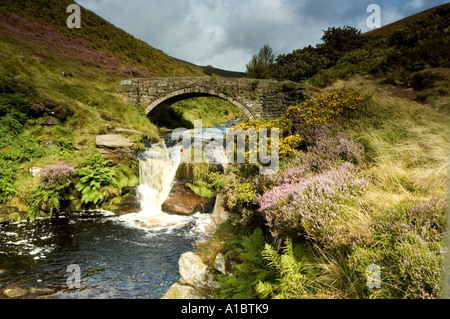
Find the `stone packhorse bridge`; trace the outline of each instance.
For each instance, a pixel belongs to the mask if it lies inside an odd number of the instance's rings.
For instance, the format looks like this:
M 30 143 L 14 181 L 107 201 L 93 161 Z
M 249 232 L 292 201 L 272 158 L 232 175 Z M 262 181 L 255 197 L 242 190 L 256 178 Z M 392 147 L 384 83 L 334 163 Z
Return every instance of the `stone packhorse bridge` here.
M 178 101 L 194 97 L 205 96 L 215 96 L 228 101 L 243 111 L 250 120 L 283 116 L 289 106 L 299 104 L 304 98 L 304 86 L 294 82 L 281 82 L 273 80 L 259 80 L 243 78 L 190 77 L 172 77 L 170 78 L 139 78 L 126 80 L 119 84 L 131 103 L 135 105 L 142 105 L 146 107 L 145 112 L 150 119 L 156 119 L 166 107 Z

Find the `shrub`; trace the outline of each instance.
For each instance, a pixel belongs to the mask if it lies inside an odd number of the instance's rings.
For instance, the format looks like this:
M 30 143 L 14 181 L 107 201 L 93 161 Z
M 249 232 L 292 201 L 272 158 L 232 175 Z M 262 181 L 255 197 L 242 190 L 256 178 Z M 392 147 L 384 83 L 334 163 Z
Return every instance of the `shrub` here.
M 365 242 L 365 245 L 353 247 L 348 259 L 348 266 L 356 271 L 356 276 L 352 279 L 356 284 L 359 280 L 359 286 L 365 287 L 365 272 L 368 265 L 374 263 L 381 267 L 382 283 L 381 288 L 377 291 L 368 291 L 367 287 L 363 289 L 368 297 L 393 298 L 409 298 L 418 299 L 439 298 L 442 290 L 441 273 L 443 262 L 442 253 L 443 237 L 445 233 L 446 208 L 442 201 L 434 198 L 427 202 L 409 208 L 405 205 L 401 205 L 382 213 L 380 217 L 370 225 L 374 234 L 373 242 Z
M 96 153 L 88 158 L 87 164 L 88 166 L 81 168 L 78 172 L 78 176 L 80 177 L 80 181 L 76 186 L 76 188 L 82 195 L 81 199 L 83 204 L 90 208 L 97 208 L 107 200 L 109 193 L 106 188 L 110 186 L 115 186 L 117 183 L 115 170 L 107 166 L 109 161 L 103 159 L 99 153 Z
M 14 164 L 8 161 L 2 161 L 0 164 L 0 203 L 7 202 L 10 197 L 14 196 L 17 192 L 14 184 L 16 173 L 16 169 Z
M 347 231 L 338 227 L 338 217 L 342 212 L 342 204 L 354 201 L 355 197 L 361 195 L 368 181 L 357 177 L 357 169 L 350 163 L 346 163 L 319 174 L 308 176 L 304 176 L 296 182 L 277 186 L 257 198 L 262 213 L 273 236 L 281 235 L 304 236 L 326 246 L 338 244 L 344 240 Z
M 260 153 L 259 132 L 260 129 L 267 129 L 268 136 L 271 136 L 271 129 L 275 128 L 279 128 L 279 142 L 278 149 L 280 158 L 286 158 L 294 156 L 297 152 L 297 150 L 303 140 L 301 136 L 297 135 L 291 135 L 292 125 L 291 121 L 283 117 L 282 118 L 278 118 L 266 120 L 258 120 L 242 123 L 232 128 L 235 134 L 250 129 L 255 129 L 257 136 L 257 152 L 256 157 Z M 272 153 L 271 147 L 272 143 L 272 139 L 269 137 L 265 138 L 267 142 L 267 154 L 269 157 Z M 255 155 L 250 153 L 248 137 L 246 143 L 246 150 L 245 157 L 248 162 L 250 155 Z
M 359 143 L 355 142 L 348 132 L 340 131 L 338 126 L 329 125 L 325 125 L 315 131 L 314 140 L 313 145 L 309 146 L 307 154 L 303 158 L 303 163 L 308 169 L 319 172 L 330 167 L 334 163 L 345 161 L 356 165 L 361 164 L 364 158 L 364 147 Z
M 75 172 L 74 168 L 67 166 L 63 164 L 57 164 L 47 169 L 43 169 L 40 174 L 40 179 L 42 186 L 46 189 L 65 187 L 71 183 L 71 180 Z
M 29 212 L 28 216 L 33 219 L 40 216 L 42 212 L 49 213 L 50 216 L 64 208 L 66 204 L 70 201 L 71 197 L 72 179 L 76 171 L 71 167 L 62 164 L 58 164 L 42 170 L 40 174 L 40 183 L 32 193 L 28 199 Z
M 300 133 L 300 136 L 305 137 L 304 132 L 313 128 L 332 123 L 336 119 L 342 117 L 348 117 L 353 111 L 362 109 L 367 103 L 370 97 L 369 95 L 359 93 L 349 89 L 342 89 L 323 95 L 322 95 L 315 99 L 310 99 L 305 101 L 299 105 L 295 106 L 289 107 L 286 114 L 288 119 L 292 121 L 296 133 Z

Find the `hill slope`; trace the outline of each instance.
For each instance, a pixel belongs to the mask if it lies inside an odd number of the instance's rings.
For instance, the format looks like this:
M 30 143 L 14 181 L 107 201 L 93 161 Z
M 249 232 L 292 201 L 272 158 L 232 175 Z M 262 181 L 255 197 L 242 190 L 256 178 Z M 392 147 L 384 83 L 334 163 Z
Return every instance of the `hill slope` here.
M 100 150 L 112 160 L 111 165 L 115 165 L 117 185 L 102 185 L 98 194 L 118 205 L 121 200 L 121 189 L 127 186 L 133 186 L 137 183 L 136 154 L 141 151 L 146 143 L 159 137 L 157 127 L 149 121 L 141 110 L 128 104 L 125 98 L 117 92 L 118 82 L 124 79 L 137 76 L 187 76 L 204 75 L 201 68 L 168 56 L 114 26 L 88 10 L 82 9 L 82 29 L 70 29 L 65 25 L 68 15 L 65 8 L 74 1 L 67 0 L 33 1 L 16 1 L 4 0 L 0 4 L 0 222 L 2 219 L 2 204 L 18 207 L 25 212 L 29 210 L 40 184 L 40 179 L 29 172 L 31 168 L 45 169 L 56 165 L 78 169 L 93 164 L 92 154 L 99 154 L 95 139 L 100 134 L 126 132 L 128 138 L 134 142 L 134 147 L 117 150 Z M 81 206 L 80 195 L 74 190 L 72 201 Z M 41 193 L 55 199 L 56 194 Z M 17 214 L 13 214 L 13 219 L 18 218 Z
M 400 20 L 394 22 L 384 26 L 367 32 L 362 35 L 367 36 L 378 36 L 383 35 L 389 32 L 396 31 L 406 26 L 407 24 L 416 22 L 416 21 L 425 17 L 429 14 L 433 14 L 434 13 L 438 10 L 443 8 L 446 5 L 441 5 L 418 13 Z
M 24 34 L 20 34 L 24 41 L 38 39 L 49 44 L 51 50 L 60 49 L 72 50 L 82 49 L 86 55 L 105 55 L 116 58 L 111 61 L 103 56 L 106 60 L 122 70 L 124 74 L 136 75 L 140 73 L 148 75 L 169 76 L 195 75 L 201 73 L 201 69 L 168 56 L 161 51 L 153 48 L 103 19 L 92 12 L 83 8 L 81 14 L 81 29 L 69 29 L 66 25 L 66 21 L 69 14 L 65 12 L 67 7 L 74 2 L 70 0 L 28 1 L 22 1 L 4 0 L 0 5 L 4 30 L 8 33 L 11 29 L 4 27 L 11 23 L 20 26 L 28 31 Z M 66 42 L 71 43 L 72 47 L 66 47 Z M 26 22 L 20 18 L 29 20 Z M 121 66 L 116 65 L 119 61 Z

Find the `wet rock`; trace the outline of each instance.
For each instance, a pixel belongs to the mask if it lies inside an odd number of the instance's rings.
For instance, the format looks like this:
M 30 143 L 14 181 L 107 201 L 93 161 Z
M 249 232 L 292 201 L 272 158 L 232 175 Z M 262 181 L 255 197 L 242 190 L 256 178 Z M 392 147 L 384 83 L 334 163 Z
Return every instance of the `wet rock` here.
M 133 142 L 128 138 L 121 135 L 115 134 L 107 134 L 105 135 L 100 135 L 96 137 L 96 146 L 100 148 L 108 148 L 112 149 L 119 148 L 126 148 L 131 147 L 133 146 Z
M 131 213 L 135 213 L 141 210 L 141 205 L 139 199 L 138 199 L 136 194 L 136 190 L 130 190 L 130 192 L 127 192 L 120 203 L 118 209 L 114 212 L 118 215 L 121 215 Z
M 192 163 L 181 163 L 178 168 L 176 174 L 176 179 L 183 182 L 193 182 L 194 178 L 194 164 Z
M 23 218 L 24 212 L 22 212 L 20 208 L 12 206 L 0 206 L 0 223 L 7 222 L 13 222 L 21 220 Z
M 194 214 L 198 212 L 203 213 L 212 213 L 214 206 L 214 199 L 206 199 L 201 197 L 197 195 L 188 187 L 184 185 L 175 185 L 172 189 L 166 201 L 162 205 L 162 210 L 167 213 L 171 214 L 184 215 L 189 216 Z
M 162 298 L 163 299 L 204 299 L 204 298 L 201 293 L 200 293 L 191 286 L 180 284 L 182 283 L 175 283 L 174 286 L 173 284 Z
M 41 287 L 33 287 L 29 289 L 29 291 L 31 294 L 40 295 L 50 295 L 55 293 L 55 290 L 51 288 Z
M 19 298 L 24 296 L 27 295 L 28 291 L 25 289 L 17 287 L 13 287 L 11 288 L 7 288 L 3 290 L 3 294 L 8 298 Z
M 19 213 L 20 215 L 21 211 L 20 208 L 12 206 L 0 206 L 0 214 L 3 214 L 7 215 L 15 213 Z
M 42 121 L 41 125 L 42 124 L 44 126 L 54 126 L 59 125 L 61 124 L 61 120 L 56 117 L 52 116 L 46 116 Z
M 190 285 L 197 288 L 202 289 L 211 289 L 218 288 L 215 272 L 206 265 L 203 262 L 199 256 L 193 252 L 189 252 L 182 254 L 179 260 L 179 271 L 180 275 L 185 282 Z

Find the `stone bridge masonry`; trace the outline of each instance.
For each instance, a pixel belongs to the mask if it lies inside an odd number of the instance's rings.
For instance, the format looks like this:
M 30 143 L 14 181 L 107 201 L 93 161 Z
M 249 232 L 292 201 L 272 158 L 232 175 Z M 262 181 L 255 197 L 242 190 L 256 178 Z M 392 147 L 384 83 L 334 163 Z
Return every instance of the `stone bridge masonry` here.
M 240 109 L 251 120 L 283 116 L 289 106 L 298 105 L 304 98 L 304 86 L 298 83 L 288 81 L 262 80 L 243 78 L 194 77 L 172 77 L 170 78 L 136 78 L 123 81 L 120 85 L 121 89 L 126 95 L 131 104 L 146 106 L 145 113 L 151 119 L 156 119 L 166 107 L 178 101 L 194 97 L 205 96 L 215 96 L 228 101 Z

